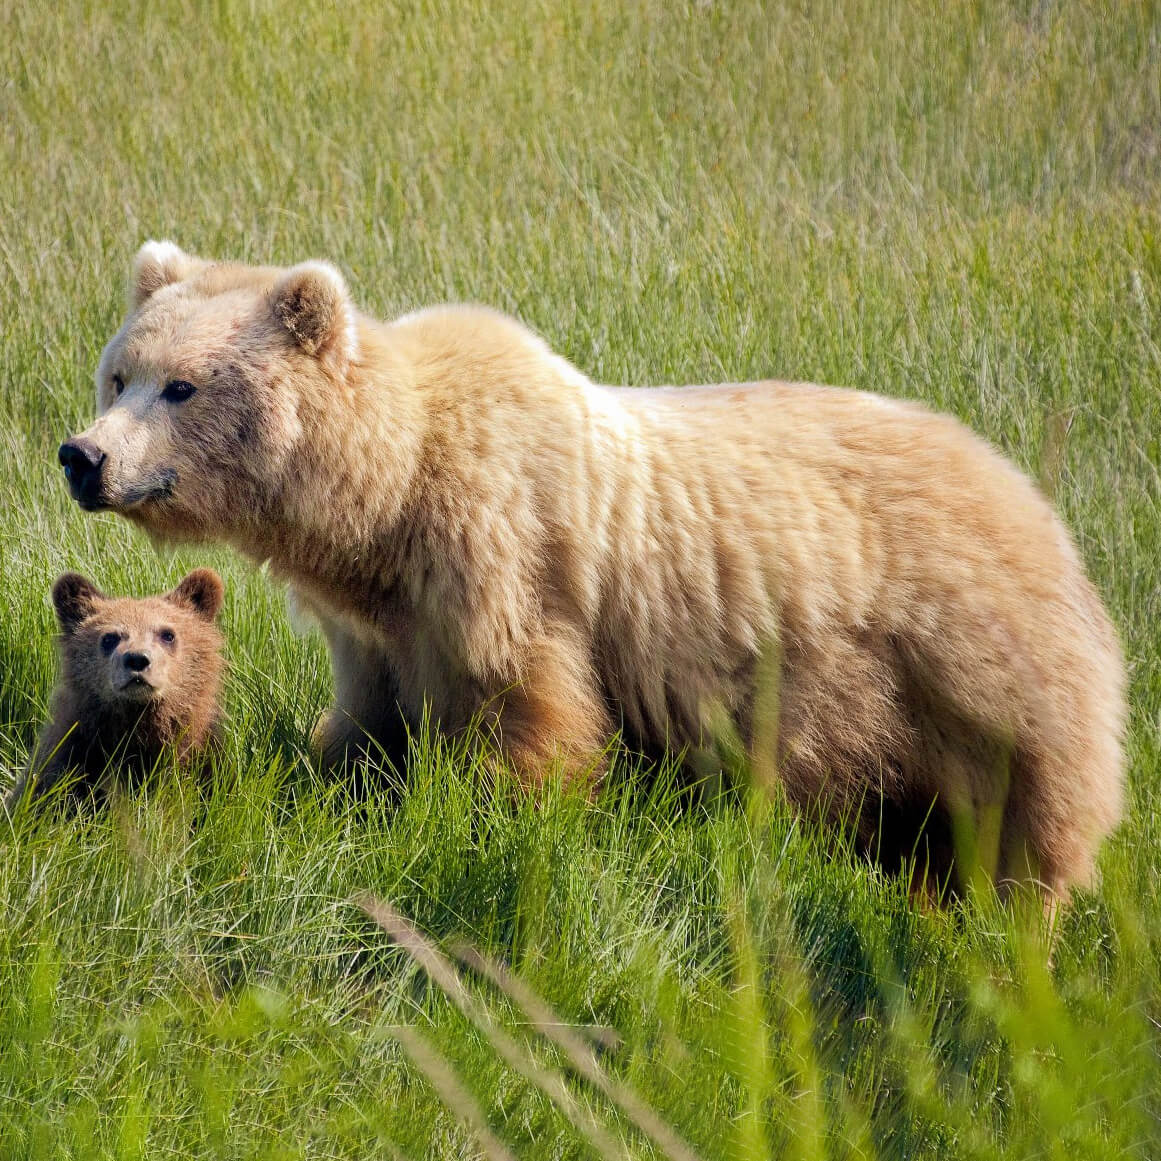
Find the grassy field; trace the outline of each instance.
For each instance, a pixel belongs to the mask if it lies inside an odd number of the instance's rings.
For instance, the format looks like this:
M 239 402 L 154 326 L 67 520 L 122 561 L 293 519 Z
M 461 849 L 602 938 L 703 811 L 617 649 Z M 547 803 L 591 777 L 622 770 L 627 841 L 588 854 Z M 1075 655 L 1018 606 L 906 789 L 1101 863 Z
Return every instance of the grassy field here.
M 796 3 L 523 1 L 347 4 L 0 2 L 0 748 L 0 790 L 25 762 L 55 677 L 50 581 L 77 567 L 111 590 L 145 594 L 171 585 L 195 562 L 216 565 L 227 579 L 230 735 L 213 794 L 202 804 L 173 778 L 99 816 L 0 818 L 0 1158 L 856 1158 L 1161 1157 L 1161 31 L 1156 3 Z M 198 254 L 287 263 L 314 255 L 338 262 L 365 308 L 387 315 L 439 300 L 481 300 L 519 315 L 597 380 L 638 384 L 783 376 L 929 400 L 995 441 L 1051 490 L 1120 626 L 1132 672 L 1131 811 L 1102 858 L 1103 883 L 1064 914 L 1050 972 L 1038 922 L 978 898 L 946 914 L 916 911 L 903 891 L 780 807 L 736 791 L 700 804 L 620 769 L 595 807 L 566 797 L 517 808 L 436 743 L 420 742 L 402 801 L 358 803 L 310 771 L 305 740 L 329 693 L 322 642 L 291 631 L 279 589 L 242 561 L 214 549 L 164 555 L 114 516 L 86 516 L 69 503 L 54 455 L 59 440 L 90 422 L 96 357 L 120 318 L 129 258 L 146 237 L 169 237 Z M 464 942 L 517 977 L 489 978 Z M 408 936 L 390 906 L 434 941 Z

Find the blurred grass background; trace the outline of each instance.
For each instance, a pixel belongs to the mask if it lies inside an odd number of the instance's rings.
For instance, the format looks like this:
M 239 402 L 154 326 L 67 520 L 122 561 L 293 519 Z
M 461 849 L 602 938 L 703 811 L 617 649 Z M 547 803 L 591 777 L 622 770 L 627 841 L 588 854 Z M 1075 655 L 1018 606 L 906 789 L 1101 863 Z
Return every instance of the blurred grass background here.
M 101 816 L 0 822 L 0 1157 L 480 1157 L 492 1138 L 521 1158 L 601 1157 L 586 1118 L 604 1125 L 622 1156 L 662 1156 L 515 1003 L 469 971 L 467 984 L 484 1008 L 465 1016 L 350 898 L 357 891 L 387 900 L 441 942 L 460 937 L 508 963 L 568 1024 L 596 1029 L 603 1068 L 646 1100 L 700 1157 L 1156 1157 L 1161 1152 L 1161 8 L 1155 3 L 0 3 L 0 775 L 5 786 L 26 759 L 55 677 L 48 589 L 56 573 L 78 567 L 109 589 L 143 594 L 171 586 L 195 562 L 223 570 L 229 589 L 229 749 L 216 794 L 196 807 L 181 785 L 167 785 Z M 81 514 L 67 500 L 54 449 L 92 414 L 98 352 L 120 320 L 129 259 L 146 237 L 166 237 L 199 254 L 283 263 L 324 256 L 347 272 L 359 303 L 383 316 L 444 299 L 483 301 L 519 315 L 587 373 L 606 382 L 645 383 L 784 377 L 854 385 L 950 409 L 1049 485 L 1124 636 L 1132 676 L 1131 812 L 1104 856 L 1102 885 L 1065 914 L 1050 973 L 1041 932 L 983 899 L 945 915 L 916 911 L 900 886 L 743 791 L 690 805 L 664 777 L 651 790 L 627 769 L 594 808 L 566 799 L 515 810 L 454 755 L 423 741 L 400 804 L 352 804 L 302 759 L 330 674 L 320 642 L 288 628 L 281 593 L 254 569 L 215 549 L 159 553 L 124 522 Z M 442 1098 L 422 1068 L 416 1031 L 461 1076 L 491 1138 Z M 503 1060 L 494 1029 L 505 1028 L 532 1052 L 532 1076 L 568 1076 L 563 1106 Z

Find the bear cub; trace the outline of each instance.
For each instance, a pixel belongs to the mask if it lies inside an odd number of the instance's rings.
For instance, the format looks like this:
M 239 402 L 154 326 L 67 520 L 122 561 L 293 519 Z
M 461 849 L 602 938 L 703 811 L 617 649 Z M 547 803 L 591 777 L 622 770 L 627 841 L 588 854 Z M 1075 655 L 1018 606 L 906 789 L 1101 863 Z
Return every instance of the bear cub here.
M 223 640 L 214 621 L 224 599 L 224 585 L 214 570 L 193 570 L 171 593 L 140 599 L 107 596 L 82 574 L 65 573 L 54 583 L 52 598 L 60 627 L 61 678 L 52 698 L 50 719 L 41 734 L 25 771 L 5 802 L 11 810 L 27 792 L 32 797 L 42 795 L 68 774 L 79 775 L 78 789 L 101 793 L 109 788 L 111 776 L 148 773 L 166 750 L 173 749 L 183 770 L 202 770 L 218 730 Z

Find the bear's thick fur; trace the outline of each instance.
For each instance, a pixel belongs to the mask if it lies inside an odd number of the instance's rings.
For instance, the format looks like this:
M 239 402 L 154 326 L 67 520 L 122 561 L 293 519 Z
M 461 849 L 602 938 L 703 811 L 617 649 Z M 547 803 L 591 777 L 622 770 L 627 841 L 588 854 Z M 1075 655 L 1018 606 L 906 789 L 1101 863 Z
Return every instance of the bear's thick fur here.
M 1117 639 L 1066 530 L 1029 480 L 957 421 L 917 406 L 847 390 L 781 382 L 627 390 L 596 385 L 519 324 L 484 308 L 442 306 L 381 324 L 356 311 L 340 273 L 322 262 L 282 269 L 200 261 L 168 243 L 148 243 L 136 257 L 129 316 L 99 362 L 97 422 L 72 445 L 73 492 L 86 507 L 115 509 L 161 537 L 226 540 L 286 578 L 323 625 L 333 663 L 337 699 L 318 736 L 330 761 L 373 738 L 389 746 L 424 713 L 453 732 L 481 714 L 513 769 L 530 784 L 554 768 L 593 778 L 614 729 L 643 745 L 704 746 L 709 720 L 727 713 L 744 740 L 777 749 L 756 763 L 775 770 L 792 802 L 848 821 L 867 850 L 889 864 L 908 852 L 937 798 L 930 856 L 944 870 L 951 848 L 949 818 L 973 822 L 997 876 L 1039 879 L 1057 892 L 1089 878 L 1097 846 L 1122 813 L 1124 676 Z
M 27 769 L 9 795 L 6 806 L 13 809 L 26 792 L 38 797 L 69 773 L 79 775 L 78 788 L 101 791 L 117 773 L 147 773 L 170 747 L 185 770 L 203 759 L 217 727 L 222 669 L 222 638 L 214 622 L 223 598 L 223 583 L 213 570 L 197 569 L 168 594 L 141 599 L 107 597 L 80 573 L 64 573 L 54 584 L 52 596 L 60 628 L 61 677 L 52 699 L 51 715 L 36 744 Z

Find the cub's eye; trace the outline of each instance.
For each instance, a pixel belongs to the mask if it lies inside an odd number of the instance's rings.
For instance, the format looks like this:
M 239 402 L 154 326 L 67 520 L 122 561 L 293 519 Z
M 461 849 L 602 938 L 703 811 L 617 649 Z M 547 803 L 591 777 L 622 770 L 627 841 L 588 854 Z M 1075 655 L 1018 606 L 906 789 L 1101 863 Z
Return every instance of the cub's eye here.
M 120 396 L 123 392 L 125 388 L 124 382 L 121 376 L 115 374 L 112 379 L 115 395 Z
M 121 637 L 119 633 L 113 632 L 109 632 L 102 635 L 100 639 L 100 647 L 104 653 L 109 654 L 116 648 L 120 641 Z
M 159 640 L 166 645 L 171 645 L 176 641 L 176 636 L 173 630 L 167 628 L 161 630 L 158 634 Z
M 170 402 L 179 403 L 186 401 L 195 393 L 196 388 L 188 381 L 174 380 L 167 383 L 161 394 L 162 398 Z

